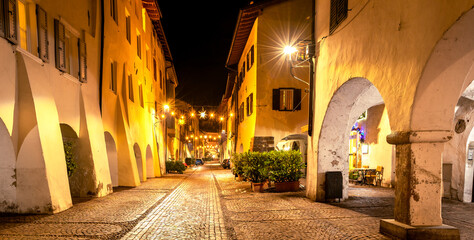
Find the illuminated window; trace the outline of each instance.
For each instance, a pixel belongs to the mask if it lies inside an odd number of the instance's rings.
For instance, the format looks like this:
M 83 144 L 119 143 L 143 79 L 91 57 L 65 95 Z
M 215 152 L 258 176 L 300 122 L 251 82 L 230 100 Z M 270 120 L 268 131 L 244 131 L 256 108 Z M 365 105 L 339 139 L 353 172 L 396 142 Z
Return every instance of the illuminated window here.
M 239 121 L 242 122 L 244 121 L 244 103 L 242 102 L 239 109 Z
M 132 75 L 130 75 L 132 74 L 128 75 L 128 81 L 129 99 L 133 102 L 134 102 L 134 98 L 133 83 Z
M 143 30 L 145 33 L 146 29 L 146 9 L 144 8 L 142 8 L 142 16 Z
M 254 57 L 255 59 L 254 52 L 254 47 L 252 44 L 252 46 L 248 53 L 247 54 L 247 71 L 251 69 L 254 63 Z
M 18 0 L 18 19 L 19 27 L 20 43 L 20 47 L 24 49 L 29 51 L 30 50 L 29 35 L 29 30 L 28 32 L 29 25 L 27 21 L 27 12 L 28 12 L 26 3 L 20 0 L 19 2 Z
M 125 17 L 126 17 L 125 21 L 126 25 L 125 23 L 126 31 L 126 38 L 129 43 L 131 43 L 131 20 L 130 15 L 126 9 L 125 10 Z
M 301 89 L 285 88 L 282 88 L 278 89 L 273 89 L 273 110 L 286 111 L 302 110 L 301 109 Z

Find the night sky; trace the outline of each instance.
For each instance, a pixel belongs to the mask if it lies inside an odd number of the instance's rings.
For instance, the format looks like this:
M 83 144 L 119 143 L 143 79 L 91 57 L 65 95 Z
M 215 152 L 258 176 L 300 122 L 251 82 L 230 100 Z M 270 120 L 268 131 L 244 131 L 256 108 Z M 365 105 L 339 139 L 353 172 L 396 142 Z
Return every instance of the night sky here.
M 251 1 L 245 0 L 233 0 L 217 2 L 213 1 L 187 1 L 157 0 L 163 16 L 162 23 L 174 62 L 179 84 L 176 90 L 176 98 L 187 102 L 195 106 L 209 105 L 214 106 L 219 105 L 226 86 L 227 74 L 225 66 L 240 8 L 246 6 Z

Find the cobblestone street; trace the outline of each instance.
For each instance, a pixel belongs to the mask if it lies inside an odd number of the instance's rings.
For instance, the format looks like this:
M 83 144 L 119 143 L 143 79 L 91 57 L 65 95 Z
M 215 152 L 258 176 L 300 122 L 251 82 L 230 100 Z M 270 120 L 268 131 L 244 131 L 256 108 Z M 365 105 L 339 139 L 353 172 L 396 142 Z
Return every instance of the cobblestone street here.
M 293 193 L 251 193 L 249 182 L 236 182 L 228 169 L 224 170 L 216 163 L 208 163 L 202 167 L 187 170 L 184 175 L 170 174 L 162 178 L 150 179 L 137 188 L 117 188 L 113 194 L 102 198 L 88 199 L 76 199 L 74 207 L 58 214 L 48 215 L 0 216 L 0 239 L 227 239 L 388 239 L 378 232 L 380 218 L 393 218 L 393 189 L 353 186 L 350 190 L 350 198 L 345 202 L 328 204 L 313 202 L 304 197 L 304 191 Z M 455 201 L 443 201 L 443 217 L 446 224 L 459 228 L 462 239 L 474 239 L 474 208 L 472 203 L 466 204 Z

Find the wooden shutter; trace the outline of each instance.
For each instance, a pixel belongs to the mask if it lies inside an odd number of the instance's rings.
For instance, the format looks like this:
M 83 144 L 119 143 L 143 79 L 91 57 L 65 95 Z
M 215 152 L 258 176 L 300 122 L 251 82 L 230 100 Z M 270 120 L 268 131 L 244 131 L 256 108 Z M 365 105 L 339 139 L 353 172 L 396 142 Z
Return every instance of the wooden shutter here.
M 331 0 L 330 5 L 330 34 L 332 34 L 341 23 L 347 18 L 348 8 L 348 0 Z
M 279 110 L 280 108 L 280 89 L 273 89 L 273 105 L 272 109 L 275 110 Z
M 16 0 L 5 0 L 6 4 L 4 7 L 5 7 L 5 36 L 9 41 L 14 43 L 15 45 L 17 42 L 17 4 Z
M 79 39 L 78 43 L 79 61 L 79 80 L 84 83 L 87 82 L 87 51 L 86 44 L 84 40 Z
M 38 5 L 36 5 L 37 22 L 38 40 L 38 54 L 41 59 L 45 62 L 49 62 L 49 53 L 48 49 L 49 43 L 48 38 L 47 17 L 47 13 Z
M 293 98 L 294 110 L 301 110 L 301 89 L 294 89 L 293 91 L 294 95 L 293 93 Z
M 62 71 L 66 71 L 66 59 L 65 32 L 65 28 L 63 24 L 57 19 L 54 20 L 55 34 L 55 58 L 56 68 L 57 68 Z
M 5 8 L 6 10 L 4 2 L 0 0 L 0 37 L 5 37 Z

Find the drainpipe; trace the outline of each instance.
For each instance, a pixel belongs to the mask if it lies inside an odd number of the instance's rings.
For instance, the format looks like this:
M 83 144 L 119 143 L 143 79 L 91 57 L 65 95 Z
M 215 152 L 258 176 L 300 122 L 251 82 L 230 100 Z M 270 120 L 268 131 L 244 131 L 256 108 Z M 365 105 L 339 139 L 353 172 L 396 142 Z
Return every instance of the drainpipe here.
M 100 51 L 100 64 L 99 69 L 100 73 L 99 82 L 99 104 L 100 112 L 102 115 L 102 102 L 103 74 L 103 66 L 104 46 L 104 13 L 105 15 L 104 6 L 104 0 L 102 0 L 100 1 L 101 15 L 101 26 L 100 30 L 101 34 Z
M 313 58 L 315 58 L 315 17 L 316 13 L 315 8 L 315 4 L 316 0 L 311 0 L 312 4 L 311 23 L 311 43 L 309 51 L 310 75 L 310 87 L 309 106 L 308 131 L 308 135 L 311 137 L 313 134 L 313 123 L 314 115 L 313 106 L 313 102 L 315 98 L 314 83 L 315 73 L 315 62 Z

